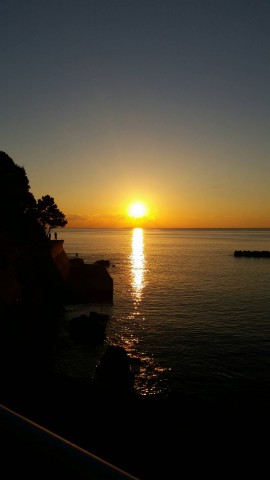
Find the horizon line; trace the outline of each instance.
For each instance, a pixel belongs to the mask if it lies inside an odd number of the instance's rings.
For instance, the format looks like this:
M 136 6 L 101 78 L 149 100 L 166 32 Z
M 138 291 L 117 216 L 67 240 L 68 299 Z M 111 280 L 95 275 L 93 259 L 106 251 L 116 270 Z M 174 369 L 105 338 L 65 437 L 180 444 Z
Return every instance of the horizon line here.
M 159 226 L 153 227 L 138 226 L 114 227 L 106 227 L 102 226 L 98 227 L 94 226 L 90 227 L 70 227 L 64 226 L 66 227 L 60 227 L 61 229 L 72 230 L 100 229 L 132 229 L 136 228 L 147 229 L 169 229 L 196 230 L 270 230 L 270 227 L 157 227 Z

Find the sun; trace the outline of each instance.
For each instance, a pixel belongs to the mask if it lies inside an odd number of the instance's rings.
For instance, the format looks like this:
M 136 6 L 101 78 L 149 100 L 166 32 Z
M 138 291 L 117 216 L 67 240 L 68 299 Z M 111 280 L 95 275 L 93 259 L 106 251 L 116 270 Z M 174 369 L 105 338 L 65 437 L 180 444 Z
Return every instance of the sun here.
M 145 203 L 140 201 L 137 201 L 132 203 L 128 206 L 127 211 L 129 216 L 135 219 L 139 219 L 144 217 L 147 215 L 148 211 L 148 209 Z

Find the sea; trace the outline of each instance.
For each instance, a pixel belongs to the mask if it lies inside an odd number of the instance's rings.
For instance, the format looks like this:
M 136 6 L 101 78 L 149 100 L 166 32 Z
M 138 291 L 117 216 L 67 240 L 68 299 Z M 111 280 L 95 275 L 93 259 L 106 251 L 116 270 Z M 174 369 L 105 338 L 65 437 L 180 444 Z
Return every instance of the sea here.
M 71 259 L 77 254 L 86 263 L 92 263 L 98 260 L 110 260 L 108 271 L 113 279 L 114 289 L 112 303 L 96 303 L 65 305 L 63 317 L 59 327 L 59 338 L 53 362 L 55 371 L 68 376 L 85 379 L 94 379 L 97 365 L 108 344 L 124 346 L 129 356 L 135 377 L 134 390 L 141 395 L 160 396 L 184 395 L 205 400 L 233 399 L 247 396 L 270 398 L 270 258 L 258 258 L 234 257 L 234 250 L 270 250 L 270 229 L 149 229 L 145 228 L 123 229 L 65 229 L 58 230 L 58 239 L 64 240 L 64 250 Z M 109 314 L 105 343 L 94 348 L 75 344 L 68 334 L 68 322 L 75 317 L 92 311 Z

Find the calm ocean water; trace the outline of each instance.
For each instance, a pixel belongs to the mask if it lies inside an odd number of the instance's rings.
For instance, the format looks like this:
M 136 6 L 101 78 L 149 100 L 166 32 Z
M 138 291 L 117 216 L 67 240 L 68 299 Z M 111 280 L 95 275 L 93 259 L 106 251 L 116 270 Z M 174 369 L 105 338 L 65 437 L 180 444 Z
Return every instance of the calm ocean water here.
M 91 351 L 86 347 L 74 345 L 69 338 L 66 327 L 71 317 L 94 310 L 111 315 L 107 330 L 107 343 L 123 345 L 134 360 L 134 369 L 136 373 L 135 390 L 144 395 L 168 395 L 176 392 L 208 399 L 218 399 L 225 395 L 231 399 L 237 394 L 268 395 L 270 388 L 270 258 L 234 258 L 234 250 L 270 250 L 270 229 L 64 229 L 58 232 L 58 239 L 64 239 L 64 249 L 70 257 L 77 253 L 88 264 L 100 259 L 108 259 L 111 263 L 109 271 L 114 281 L 114 304 L 66 305 L 66 311 L 59 338 L 59 345 L 55 361 L 55 369 L 69 375 L 82 378 L 92 378 L 95 366 L 106 345 Z

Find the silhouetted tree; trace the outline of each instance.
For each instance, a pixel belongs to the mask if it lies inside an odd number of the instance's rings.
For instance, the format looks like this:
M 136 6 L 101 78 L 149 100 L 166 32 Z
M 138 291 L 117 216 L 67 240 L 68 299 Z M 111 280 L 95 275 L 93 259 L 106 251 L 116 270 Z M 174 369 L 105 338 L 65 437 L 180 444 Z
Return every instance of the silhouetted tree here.
M 63 228 L 68 222 L 64 214 L 60 211 L 53 198 L 48 195 L 44 195 L 41 199 L 38 199 L 37 204 L 37 220 L 42 226 L 46 234 L 49 235 L 51 229 L 59 227 Z
M 18 165 L 4 152 L 0 150 L 0 230 L 4 231 L 9 233 L 13 244 L 17 245 L 37 239 L 41 240 L 46 238 L 52 228 L 63 227 L 68 223 L 66 217 L 58 208 L 53 198 L 47 195 L 36 201 L 33 195 L 30 191 L 29 181 L 24 168 Z
M 0 154 L 0 213 L 1 229 L 11 233 L 14 242 L 19 244 L 25 241 L 35 234 L 43 235 L 35 217 L 36 200 L 30 190 L 29 182 L 24 168 L 15 164 L 14 162 L 5 152 L 1 151 Z

